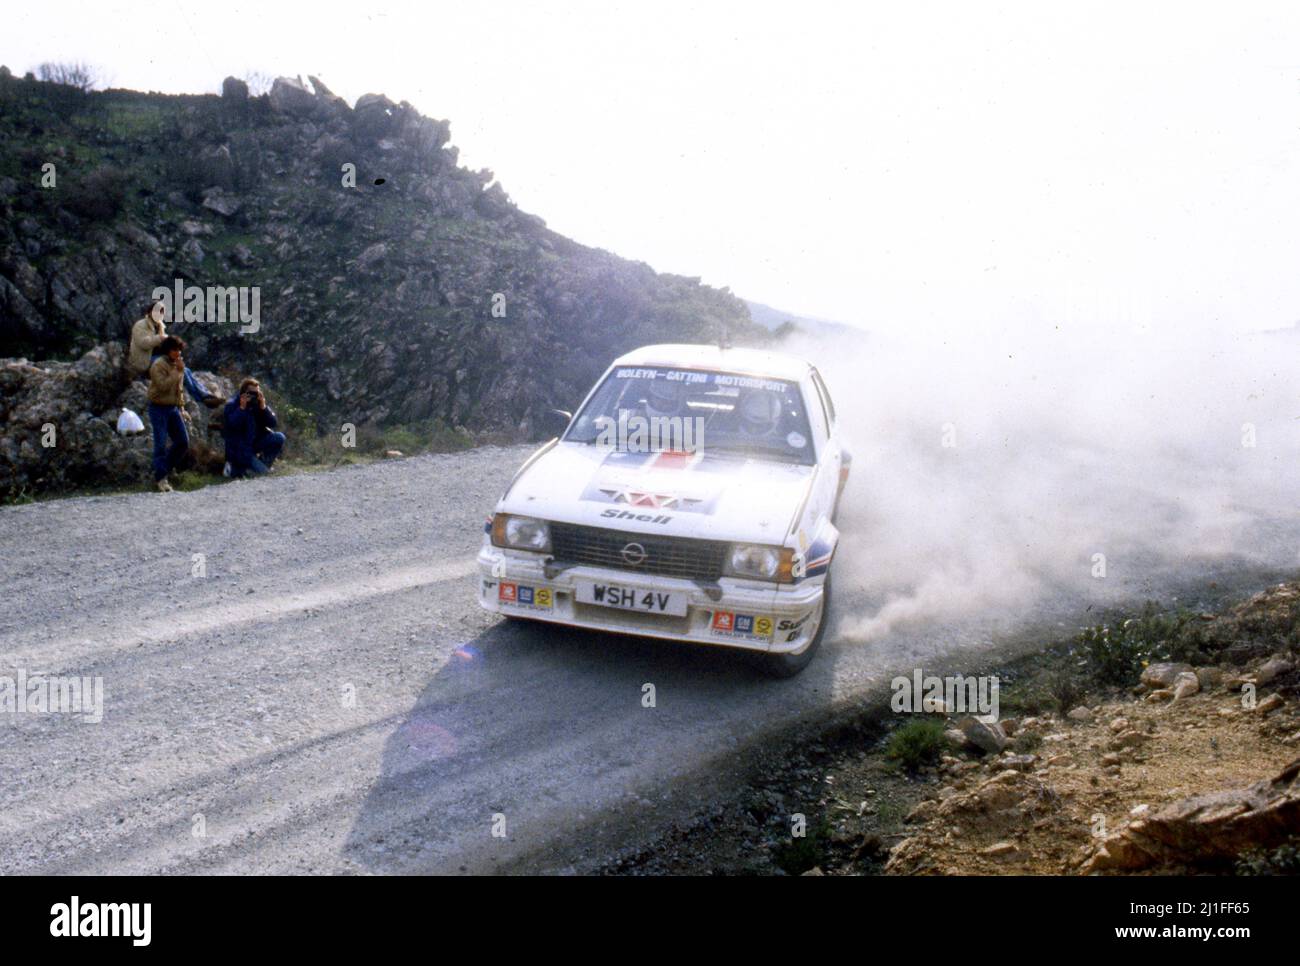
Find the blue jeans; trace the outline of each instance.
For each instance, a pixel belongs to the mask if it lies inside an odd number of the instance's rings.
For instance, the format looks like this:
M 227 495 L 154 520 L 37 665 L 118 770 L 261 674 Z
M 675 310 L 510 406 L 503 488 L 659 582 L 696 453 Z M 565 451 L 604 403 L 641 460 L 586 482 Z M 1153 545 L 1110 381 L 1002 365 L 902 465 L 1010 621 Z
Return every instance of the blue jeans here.
M 260 456 L 260 461 L 264 463 L 267 469 L 272 465 L 281 452 L 285 444 L 286 438 L 284 433 L 276 431 L 267 431 L 258 438 L 254 444 L 255 458 Z
M 256 476 L 266 474 L 270 472 L 270 466 L 255 455 L 250 458 L 250 462 L 245 465 L 237 465 L 231 462 L 231 478 L 242 478 L 246 476 Z
M 243 467 L 236 467 L 232 464 L 232 477 L 241 477 L 250 473 L 256 475 L 262 475 L 270 472 L 270 468 L 283 449 L 286 439 L 285 434 L 277 431 L 267 431 L 256 440 L 253 447 L 254 453 L 249 464 Z
M 190 397 L 196 401 L 201 403 L 208 399 L 211 394 L 199 383 L 188 366 L 183 369 L 183 378 L 185 388 Z
M 188 435 L 178 406 L 165 406 L 149 403 L 148 412 L 153 435 L 153 451 L 152 462 L 155 481 L 163 480 L 170 471 L 177 468 L 184 460 L 188 452 Z M 172 443 L 171 447 L 167 448 L 168 437 Z

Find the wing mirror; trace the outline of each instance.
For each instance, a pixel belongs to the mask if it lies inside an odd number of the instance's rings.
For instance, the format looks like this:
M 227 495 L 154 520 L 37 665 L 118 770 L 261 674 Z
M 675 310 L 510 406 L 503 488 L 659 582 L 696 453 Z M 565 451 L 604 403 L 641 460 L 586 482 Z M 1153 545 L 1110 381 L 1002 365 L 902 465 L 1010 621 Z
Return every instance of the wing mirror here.
M 540 421 L 541 427 L 546 436 L 559 436 L 563 434 L 572 420 L 573 414 L 567 410 L 551 409 L 544 412 Z

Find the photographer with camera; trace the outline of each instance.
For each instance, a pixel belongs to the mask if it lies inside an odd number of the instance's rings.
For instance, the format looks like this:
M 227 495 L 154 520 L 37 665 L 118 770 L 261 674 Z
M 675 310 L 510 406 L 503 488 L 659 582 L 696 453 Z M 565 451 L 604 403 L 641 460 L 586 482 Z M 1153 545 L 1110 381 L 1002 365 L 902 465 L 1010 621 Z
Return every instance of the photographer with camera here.
M 223 434 L 230 477 L 241 477 L 251 472 L 260 475 L 270 472 L 272 464 L 282 451 L 286 438 L 282 432 L 276 431 L 277 417 L 266 401 L 258 380 L 247 377 L 241 384 L 237 396 L 225 404 Z

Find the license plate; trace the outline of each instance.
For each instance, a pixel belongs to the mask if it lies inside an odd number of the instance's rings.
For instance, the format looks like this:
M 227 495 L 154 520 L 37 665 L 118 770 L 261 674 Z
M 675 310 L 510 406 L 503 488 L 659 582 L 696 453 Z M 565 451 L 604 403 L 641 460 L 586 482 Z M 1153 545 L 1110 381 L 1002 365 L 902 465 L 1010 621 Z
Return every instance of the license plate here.
M 579 581 L 576 586 L 577 601 L 584 603 L 640 612 L 678 616 L 685 616 L 688 610 L 687 595 L 681 592 L 658 591 L 605 582 Z

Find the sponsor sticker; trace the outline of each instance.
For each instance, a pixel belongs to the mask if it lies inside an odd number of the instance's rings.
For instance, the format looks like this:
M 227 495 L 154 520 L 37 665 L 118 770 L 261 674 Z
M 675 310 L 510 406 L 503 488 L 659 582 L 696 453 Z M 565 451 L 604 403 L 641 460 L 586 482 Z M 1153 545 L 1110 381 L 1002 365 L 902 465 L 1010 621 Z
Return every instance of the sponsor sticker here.
M 797 630 L 804 624 L 811 615 L 811 611 L 796 619 L 782 619 L 777 626 L 779 630 L 785 631 L 790 630 Z
M 550 588 L 533 586 L 504 581 L 499 585 L 498 598 L 501 603 L 508 604 L 514 607 L 527 610 L 550 610 L 553 605 L 553 593 Z
M 812 615 L 812 610 L 795 619 L 782 619 L 776 624 L 777 629 L 783 636 L 784 642 L 792 642 L 798 639 L 802 631 L 801 629 Z
M 773 619 L 768 616 L 742 614 L 726 611 L 715 611 L 711 624 L 711 632 L 716 636 L 754 640 L 770 640 L 773 632 Z

